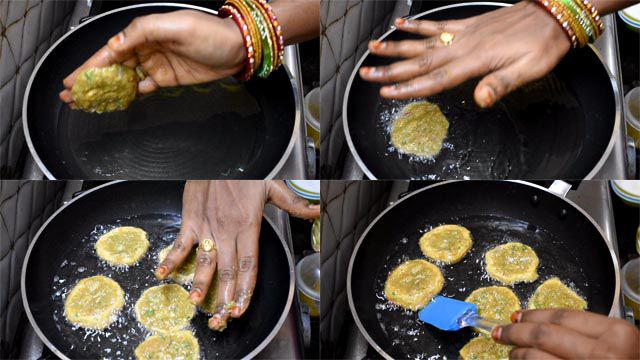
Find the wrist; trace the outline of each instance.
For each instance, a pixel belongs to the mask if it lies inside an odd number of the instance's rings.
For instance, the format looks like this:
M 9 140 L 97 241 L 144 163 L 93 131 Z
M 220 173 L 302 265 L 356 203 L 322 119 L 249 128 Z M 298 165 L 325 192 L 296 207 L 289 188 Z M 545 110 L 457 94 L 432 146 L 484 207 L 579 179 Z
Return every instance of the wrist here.
M 238 26 L 231 17 L 221 19 L 226 30 L 229 49 L 228 49 L 230 56 L 232 67 L 236 73 L 240 72 L 245 64 L 247 59 L 246 46 L 245 48 L 242 32 Z

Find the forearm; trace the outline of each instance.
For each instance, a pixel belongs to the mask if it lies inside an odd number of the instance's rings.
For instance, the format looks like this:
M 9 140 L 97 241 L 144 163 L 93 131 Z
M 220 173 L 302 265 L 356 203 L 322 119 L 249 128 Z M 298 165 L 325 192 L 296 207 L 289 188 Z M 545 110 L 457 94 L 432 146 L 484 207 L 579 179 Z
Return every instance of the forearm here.
M 596 7 L 601 15 L 605 15 L 625 8 L 639 3 L 639 0 L 591 0 L 592 4 Z
M 271 4 L 274 11 L 281 25 L 284 39 L 286 44 L 293 44 L 318 37 L 320 26 L 320 0 L 274 0 Z

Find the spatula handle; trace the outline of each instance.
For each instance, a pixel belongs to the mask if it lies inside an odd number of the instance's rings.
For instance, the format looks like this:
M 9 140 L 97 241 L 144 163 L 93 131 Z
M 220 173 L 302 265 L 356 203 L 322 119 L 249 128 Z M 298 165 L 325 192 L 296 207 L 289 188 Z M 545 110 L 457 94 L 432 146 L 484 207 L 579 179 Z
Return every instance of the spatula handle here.
M 475 315 L 476 316 L 471 316 L 468 320 L 468 324 L 475 327 L 486 331 L 490 333 L 493 329 L 496 326 L 503 325 L 502 323 Z

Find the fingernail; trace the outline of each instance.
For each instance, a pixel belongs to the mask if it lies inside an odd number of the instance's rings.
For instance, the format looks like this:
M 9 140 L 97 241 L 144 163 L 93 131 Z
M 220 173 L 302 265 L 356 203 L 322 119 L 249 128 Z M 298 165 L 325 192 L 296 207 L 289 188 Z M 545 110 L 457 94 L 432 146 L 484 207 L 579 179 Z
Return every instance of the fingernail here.
M 310 204 L 309 203 L 308 208 L 312 209 L 316 210 L 314 209 L 319 209 L 320 207 L 320 205 L 318 204 Z
M 164 279 L 166 275 L 167 269 L 165 266 L 161 266 L 156 270 L 156 274 L 155 274 L 158 279 L 162 280 Z
M 384 48 L 386 44 L 377 40 L 373 41 L 371 41 L 370 44 L 373 49 L 378 50 Z
M 202 293 L 200 289 L 196 288 L 195 288 L 191 290 L 190 297 L 190 302 L 195 305 L 198 303 L 202 296 Z
M 366 75 L 370 74 L 372 72 L 373 68 L 367 67 L 362 67 L 360 70 L 361 74 Z
M 123 32 L 119 32 L 115 37 L 114 41 L 114 45 L 117 47 L 124 43 L 125 37 Z
M 391 86 L 385 86 L 381 88 L 381 92 L 384 92 L 388 94 L 396 94 L 400 92 L 397 86 L 393 85 Z
M 397 24 L 395 25 L 401 26 L 406 24 L 407 22 L 407 20 L 403 18 L 397 18 L 395 22 Z
M 515 311 L 511 316 L 510 318 L 513 323 L 519 323 L 521 320 L 523 315 L 521 311 Z
M 494 101 L 495 97 L 495 93 L 493 89 L 489 86 L 485 86 L 484 94 L 483 98 L 484 98 L 481 105 L 483 107 L 487 107 L 491 105 Z
M 231 311 L 232 311 L 232 314 L 237 317 L 241 315 L 241 310 L 243 309 L 239 306 L 234 306 Z
M 209 319 L 208 323 L 209 327 L 213 329 L 217 328 L 218 325 L 220 320 L 219 316 L 215 316 L 215 314 L 213 317 Z
M 209 320 L 208 325 L 211 329 L 219 331 L 222 331 L 226 329 L 227 325 L 226 321 L 223 320 L 220 316 L 221 315 L 216 314 Z
M 502 333 L 502 328 L 501 326 L 497 326 L 492 330 L 491 335 L 492 339 L 495 341 L 500 341 Z

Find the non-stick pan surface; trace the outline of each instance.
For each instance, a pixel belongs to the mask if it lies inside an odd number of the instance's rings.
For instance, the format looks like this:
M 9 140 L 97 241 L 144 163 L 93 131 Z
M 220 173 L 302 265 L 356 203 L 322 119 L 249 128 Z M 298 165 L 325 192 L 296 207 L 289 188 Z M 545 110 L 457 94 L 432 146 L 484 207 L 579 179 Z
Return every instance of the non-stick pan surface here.
M 176 182 L 123 182 L 100 187 L 76 199 L 57 213 L 43 226 L 31 245 L 25 260 L 22 278 L 22 297 L 29 319 L 44 342 L 61 358 L 133 358 L 133 351 L 150 333 L 137 321 L 133 309 L 143 290 L 169 281 L 156 281 L 153 272 L 158 262 L 157 255 L 159 251 L 173 242 L 179 230 L 183 184 Z M 264 220 L 261 228 L 258 279 L 249 309 L 242 318 L 232 320 L 224 332 L 211 331 L 207 326 L 208 316 L 199 310 L 189 326 L 199 340 L 202 358 L 240 358 L 256 355 L 277 333 L 290 307 L 293 295 L 293 265 L 288 250 L 270 223 Z M 100 333 L 72 327 L 65 319 L 63 306 L 66 295 L 80 279 L 99 274 L 106 275 L 120 284 L 126 294 L 125 306 L 116 322 Z M 95 242 L 99 236 L 114 226 L 137 226 L 148 232 L 151 245 L 147 253 L 138 264 L 127 269 L 116 269 L 100 261 L 93 250 Z
M 27 140 L 32 154 L 47 177 L 91 179 L 104 178 L 124 179 L 247 178 L 260 179 L 274 176 L 289 155 L 294 139 L 294 129 L 299 117 L 296 111 L 297 96 L 286 69 L 282 67 L 265 80 L 255 79 L 242 84 L 230 78 L 206 85 L 165 89 L 138 99 L 125 111 L 101 114 L 94 114 L 70 109 L 59 100 L 58 93 L 63 89 L 62 80 L 136 17 L 185 9 L 212 10 L 177 4 L 145 4 L 118 9 L 95 17 L 81 25 L 58 41 L 41 60 L 33 74 L 26 92 L 23 110 L 23 124 Z
M 389 133 L 392 124 L 401 109 L 410 102 L 423 99 L 400 101 L 382 99 L 379 94 L 380 84 L 363 81 L 357 73 L 361 66 L 388 65 L 398 60 L 365 54 L 355 68 L 345 94 L 343 107 L 344 127 L 349 146 L 359 165 L 368 177 L 383 179 L 462 179 L 466 178 L 489 179 L 561 179 L 580 179 L 592 177 L 607 157 L 613 144 L 612 136 L 620 115 L 617 109 L 615 80 L 610 75 L 593 48 L 587 47 L 569 53 L 549 75 L 514 92 L 490 109 L 480 109 L 473 100 L 473 93 L 478 80 L 469 81 L 457 87 L 426 99 L 438 104 L 450 123 L 449 132 L 442 151 L 430 161 L 399 154 L 392 146 Z M 447 6 L 418 15 L 419 19 L 440 20 L 457 19 L 475 16 L 500 7 L 495 3 L 472 3 Z M 395 30 L 382 37 L 387 40 L 415 39 L 419 36 Z
M 589 310 L 608 315 L 617 301 L 619 278 L 616 262 L 600 231 L 588 216 L 568 201 L 532 184 L 494 181 L 465 181 L 438 184 L 418 191 L 406 197 L 384 212 L 372 223 L 359 240 L 351 259 L 348 274 L 348 292 L 350 306 L 356 322 L 367 339 L 380 354 L 395 358 L 428 358 L 435 355 L 457 358 L 459 350 L 475 335 L 469 328 L 458 332 L 441 331 L 418 321 L 417 313 L 401 309 L 386 300 L 383 292 L 386 279 L 391 270 L 402 262 L 412 259 L 425 258 L 419 248 L 418 241 L 425 231 L 442 224 L 458 224 L 468 228 L 472 234 L 474 243 L 470 253 L 458 264 L 441 266 L 445 281 L 442 295 L 464 300 L 476 288 L 499 284 L 489 278 L 484 269 L 484 252 L 496 246 L 514 240 L 531 246 L 540 258 L 539 280 L 529 284 L 517 284 L 512 287 L 524 309 L 536 287 L 549 278 L 555 276 L 566 282 L 587 300 Z

